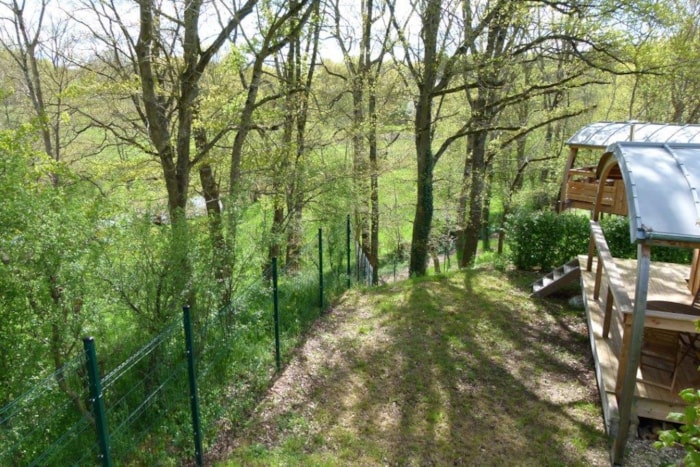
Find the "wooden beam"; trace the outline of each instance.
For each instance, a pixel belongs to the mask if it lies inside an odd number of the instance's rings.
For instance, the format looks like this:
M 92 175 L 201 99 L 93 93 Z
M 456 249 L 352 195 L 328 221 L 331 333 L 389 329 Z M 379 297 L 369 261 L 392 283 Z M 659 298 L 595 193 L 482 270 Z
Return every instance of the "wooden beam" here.
M 700 251 L 697 247 L 693 251 L 693 257 L 691 265 L 691 269 L 690 278 L 688 283 L 691 294 L 695 296 L 700 288 Z
M 608 291 L 605 305 L 604 320 L 602 335 L 604 338 L 608 338 L 611 324 L 614 298 L 610 288 L 608 288 Z
M 594 299 L 597 300 L 599 299 L 602 281 L 603 261 L 599 260 L 596 267 L 596 273 L 594 287 Z M 607 292 L 610 294 L 610 291 Z
M 698 331 L 695 324 L 700 318 L 696 315 L 692 315 L 647 309 L 644 318 L 644 327 L 649 328 L 653 328 L 676 331 L 680 332 L 697 333 Z M 625 315 L 627 320 L 628 315 L 631 319 L 632 312 Z
M 562 212 L 565 208 L 567 200 L 567 189 L 568 181 L 570 176 L 570 172 L 572 168 L 575 161 L 578 150 L 578 147 L 570 147 L 570 151 L 568 160 L 564 170 L 562 184 L 560 188 L 560 199 L 557 208 L 557 212 Z
M 626 314 L 623 319 L 622 341 L 618 357 L 618 371 L 616 377 L 615 389 L 614 389 L 619 401 L 621 398 L 624 385 L 624 381 L 627 369 L 628 357 L 629 351 L 631 347 L 632 329 L 632 315 Z

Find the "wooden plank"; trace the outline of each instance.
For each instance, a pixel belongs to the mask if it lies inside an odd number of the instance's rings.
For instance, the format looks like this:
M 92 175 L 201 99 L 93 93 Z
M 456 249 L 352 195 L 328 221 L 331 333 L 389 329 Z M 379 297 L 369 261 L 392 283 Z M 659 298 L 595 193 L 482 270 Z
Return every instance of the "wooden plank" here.
M 668 420 L 669 413 L 681 411 L 683 407 L 680 407 L 676 404 L 670 403 L 666 401 L 646 398 L 641 398 L 636 401 L 637 407 L 637 416 L 658 420 Z
M 683 314 L 663 312 L 665 311 L 646 310 L 644 327 L 672 330 L 674 331 L 696 333 L 697 331 L 695 324 L 699 320 L 698 316 Z
M 560 204 L 558 211 L 565 209 L 567 205 L 568 191 L 567 183 L 570 177 L 569 172 L 573 167 L 578 152 L 578 148 L 570 147 L 569 154 L 566 165 L 564 170 L 564 174 L 561 187 L 560 192 L 561 199 L 559 200 Z
M 597 301 L 600 295 L 600 290 L 602 285 L 603 263 L 600 261 L 598 261 L 596 267 L 596 273 L 594 291 L 594 299 Z
M 611 436 L 616 436 L 619 424 L 619 420 L 616 396 L 608 391 L 605 387 L 614 387 L 614 372 L 610 371 L 610 365 L 605 363 L 615 361 L 616 357 L 610 354 L 610 350 L 606 340 L 602 338 L 602 316 L 598 302 L 590 300 L 591 294 L 586 292 L 593 282 L 592 280 L 585 280 L 582 272 L 581 282 L 589 332 L 589 339 L 594 362 L 596 380 L 599 391 L 606 432 Z
M 613 202 L 612 204 L 614 213 L 625 216 L 628 215 L 628 204 L 626 198 L 626 193 L 624 183 L 622 180 L 615 180 L 614 187 Z
M 632 316 L 628 314 L 623 321 L 623 325 L 621 349 L 618 358 L 618 369 L 616 377 L 615 391 L 619 399 L 622 395 L 622 392 L 625 380 L 625 377 L 629 360 L 629 351 L 632 341 L 632 327 L 633 323 Z

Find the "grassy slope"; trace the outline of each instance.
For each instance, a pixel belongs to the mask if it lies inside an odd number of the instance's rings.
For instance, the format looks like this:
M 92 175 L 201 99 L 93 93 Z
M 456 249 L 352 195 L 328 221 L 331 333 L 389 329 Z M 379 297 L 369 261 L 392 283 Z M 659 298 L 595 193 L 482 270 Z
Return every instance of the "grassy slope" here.
M 278 380 L 243 431 L 226 437 L 214 450 L 227 459 L 224 465 L 379 465 L 472 464 L 483 465 L 606 465 L 608 459 L 583 313 L 558 302 L 532 301 L 526 289 L 531 277 L 485 269 L 396 283 L 367 291 L 352 291 L 317 327 Z

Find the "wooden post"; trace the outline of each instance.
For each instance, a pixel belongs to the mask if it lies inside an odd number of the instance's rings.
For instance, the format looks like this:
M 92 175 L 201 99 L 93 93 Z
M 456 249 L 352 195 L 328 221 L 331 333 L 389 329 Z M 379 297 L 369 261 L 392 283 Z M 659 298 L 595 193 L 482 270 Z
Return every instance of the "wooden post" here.
M 612 312 L 614 301 L 614 297 L 611 289 L 608 284 L 607 298 L 606 296 L 605 310 L 603 331 L 602 338 L 608 338 L 609 333 L 611 324 Z
M 597 222 L 599 221 L 604 192 L 604 183 L 601 183 L 601 180 L 606 180 L 613 166 L 617 165 L 617 161 L 611 157 L 609 161 L 606 162 L 604 166 L 600 171 L 600 175 L 597 181 L 597 187 L 592 216 L 592 221 Z M 593 257 L 595 250 L 595 241 L 592 234 L 589 244 L 587 267 L 586 270 L 591 272 Z
M 568 160 L 564 170 L 562 184 L 560 190 L 560 197 L 559 202 L 557 206 L 557 212 L 561 212 L 565 209 L 566 203 L 568 197 L 567 192 L 569 177 L 569 173 L 572 168 L 576 158 L 578 150 L 578 147 L 570 147 L 570 152 Z
M 692 261 L 691 266 L 690 276 L 688 284 L 691 293 L 694 297 L 700 288 L 700 250 L 696 248 L 693 251 L 693 257 Z
M 586 267 L 586 271 L 591 271 L 592 269 L 593 257 L 595 254 L 596 249 L 594 235 L 593 237 L 593 233 L 591 233 L 591 236 L 589 241 L 588 254 Z
M 599 257 L 597 263 L 594 287 L 594 293 L 593 295 L 595 300 L 598 300 L 600 293 L 601 286 L 602 282 L 603 260 Z M 610 289 L 609 292 L 610 294 Z
M 615 393 L 619 400 L 622 394 L 629 355 L 632 338 L 632 325 L 633 317 L 626 313 L 623 317 L 622 341 L 620 351 L 618 357 L 618 371 L 616 377 Z M 636 383 L 636 376 L 635 378 L 635 385 Z

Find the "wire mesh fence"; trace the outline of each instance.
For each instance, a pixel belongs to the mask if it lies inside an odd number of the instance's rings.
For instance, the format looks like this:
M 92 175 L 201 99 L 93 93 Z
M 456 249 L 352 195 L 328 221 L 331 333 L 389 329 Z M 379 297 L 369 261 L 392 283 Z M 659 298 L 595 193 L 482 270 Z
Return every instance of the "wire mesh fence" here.
M 86 338 L 85 353 L 78 355 L 55 372 L 47 375 L 18 398 L 0 409 L 0 465 L 65 465 L 160 464 L 165 459 L 186 459 L 201 463 L 202 439 L 205 451 L 224 421 L 236 424 L 250 411 L 276 370 L 273 308 L 277 307 L 279 332 L 277 342 L 283 360 L 332 300 L 352 283 L 349 224 L 334 230 L 322 231 L 305 242 L 298 262 L 280 267 L 275 291 L 268 272 L 249 278 L 228 305 L 214 312 L 192 309 L 195 325 L 191 335 L 192 349 L 186 346 L 187 320 L 174 319 L 161 328 L 160 332 L 125 358 L 100 347 L 100 342 L 91 342 L 96 376 L 91 376 L 91 359 Z M 109 369 L 96 370 L 102 361 L 118 362 Z M 188 356 L 197 363 L 188 367 Z M 198 402 L 195 416 L 193 395 Z M 353 268 L 366 267 L 356 262 Z M 99 414 L 100 403 L 105 413 Z
M 64 364 L 61 368 L 45 377 L 19 397 L 0 409 L 0 465 L 59 465 L 70 459 L 73 453 L 82 451 L 81 447 L 94 445 L 94 432 L 91 428 L 93 420 L 81 389 L 86 386 L 84 360 L 79 356 Z M 46 438 L 52 438 L 51 444 L 46 442 Z

